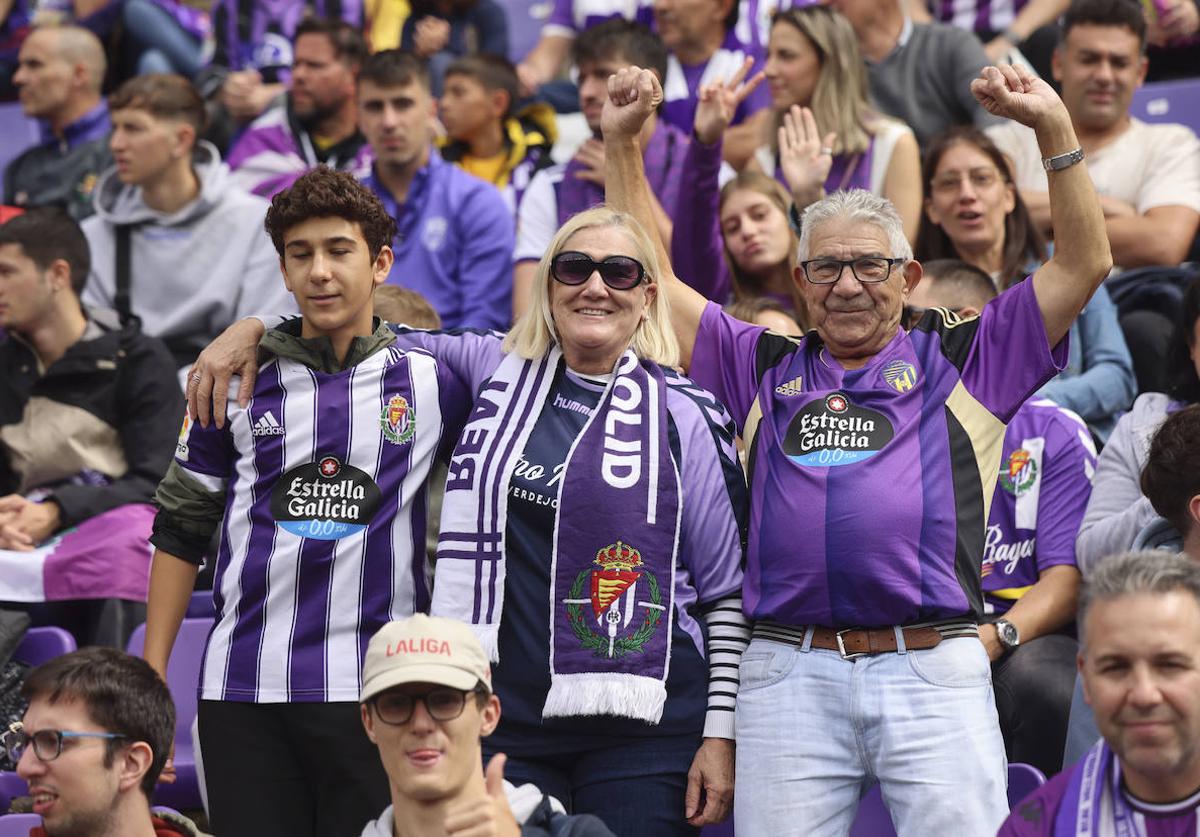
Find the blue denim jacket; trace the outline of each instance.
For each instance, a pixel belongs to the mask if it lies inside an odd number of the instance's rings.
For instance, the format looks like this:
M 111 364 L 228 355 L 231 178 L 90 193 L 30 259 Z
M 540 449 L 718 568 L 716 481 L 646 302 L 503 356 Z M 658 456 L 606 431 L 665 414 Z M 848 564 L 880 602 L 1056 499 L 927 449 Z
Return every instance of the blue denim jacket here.
M 1039 394 L 1079 414 L 1102 442 L 1106 441 L 1114 426 L 1118 415 L 1129 407 L 1136 393 L 1136 385 L 1131 358 L 1118 321 L 1117 311 L 1105 287 L 1101 285 L 1071 327 L 1068 367 L 1040 390 Z

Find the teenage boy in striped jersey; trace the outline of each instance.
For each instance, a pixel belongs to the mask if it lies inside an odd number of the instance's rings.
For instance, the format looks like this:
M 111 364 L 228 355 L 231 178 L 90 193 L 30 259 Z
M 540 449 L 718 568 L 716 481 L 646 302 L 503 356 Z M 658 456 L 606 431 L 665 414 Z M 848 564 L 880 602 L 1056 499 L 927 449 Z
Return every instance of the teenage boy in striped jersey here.
M 217 618 L 204 655 L 198 714 L 213 829 L 225 837 L 267 834 L 350 836 L 389 802 L 388 781 L 359 721 L 360 669 L 369 638 L 388 621 L 429 609 L 429 591 L 424 554 L 425 485 L 435 452 L 456 436 L 471 400 L 461 382 L 422 350 L 398 350 L 393 333 L 372 316 L 373 292 L 392 268 L 394 222 L 374 195 L 349 175 L 320 167 L 274 197 L 264 223 L 280 256 L 283 279 L 303 315 L 268 331 L 260 343 L 260 368 L 248 407 L 231 406 L 222 428 L 184 421 L 173 463 L 159 488 L 145 656 L 163 674 L 208 540 L 224 516 L 213 587 Z

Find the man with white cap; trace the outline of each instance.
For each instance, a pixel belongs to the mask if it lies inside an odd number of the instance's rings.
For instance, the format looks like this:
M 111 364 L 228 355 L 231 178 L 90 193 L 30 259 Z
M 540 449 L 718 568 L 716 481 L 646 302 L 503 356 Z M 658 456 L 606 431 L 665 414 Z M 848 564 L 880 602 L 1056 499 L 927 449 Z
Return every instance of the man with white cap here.
M 362 720 L 369 738 L 376 744 L 390 783 L 392 805 L 365 827 L 361 837 L 400 837 L 436 835 L 506 835 L 573 837 L 612 837 L 611 832 L 594 816 L 567 816 L 560 803 L 528 784 L 517 788 L 503 780 L 504 755 L 496 755 L 483 772 L 480 739 L 494 731 L 501 715 L 500 700 L 492 691 L 489 661 L 469 627 L 459 621 L 420 614 L 384 625 L 370 640 L 363 668 L 361 702 Z

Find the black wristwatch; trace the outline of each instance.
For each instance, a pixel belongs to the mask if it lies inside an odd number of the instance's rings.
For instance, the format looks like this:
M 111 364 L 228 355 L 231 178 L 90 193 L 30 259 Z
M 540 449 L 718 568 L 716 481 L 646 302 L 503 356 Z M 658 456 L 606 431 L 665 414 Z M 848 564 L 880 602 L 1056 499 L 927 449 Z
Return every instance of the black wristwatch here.
M 999 619 L 993 623 L 997 631 L 997 635 L 1000 643 L 1008 652 L 1018 647 L 1020 643 L 1020 634 L 1018 628 L 1006 619 Z

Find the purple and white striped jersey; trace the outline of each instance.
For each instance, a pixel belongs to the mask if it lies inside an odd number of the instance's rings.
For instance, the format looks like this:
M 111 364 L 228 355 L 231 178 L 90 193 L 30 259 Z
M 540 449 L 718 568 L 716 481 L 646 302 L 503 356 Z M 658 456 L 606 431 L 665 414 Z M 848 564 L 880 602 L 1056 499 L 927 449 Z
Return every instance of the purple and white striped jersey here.
M 1018 14 L 1030 0 L 929 0 L 928 4 L 935 20 L 970 31 L 984 33 L 1001 33 L 1010 27 Z
M 392 346 L 375 352 L 351 368 L 327 375 L 292 359 L 274 358 L 261 368 L 248 408 L 231 403 L 224 429 L 186 422 L 177 447 L 176 462 L 212 493 L 224 490 L 227 498 L 213 591 L 217 617 L 206 648 L 199 690 L 201 699 L 265 703 L 357 701 L 360 693 L 360 669 L 368 640 L 385 622 L 429 609 L 429 577 L 424 558 L 427 477 L 433 457 L 443 442 L 456 437 L 471 403 L 463 382 L 425 351 Z

